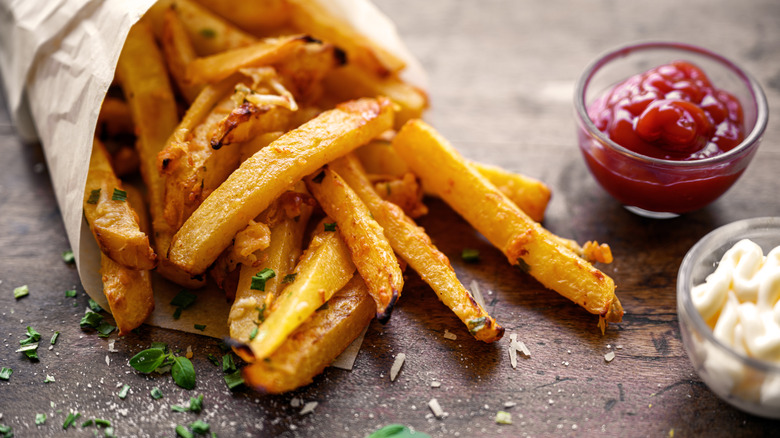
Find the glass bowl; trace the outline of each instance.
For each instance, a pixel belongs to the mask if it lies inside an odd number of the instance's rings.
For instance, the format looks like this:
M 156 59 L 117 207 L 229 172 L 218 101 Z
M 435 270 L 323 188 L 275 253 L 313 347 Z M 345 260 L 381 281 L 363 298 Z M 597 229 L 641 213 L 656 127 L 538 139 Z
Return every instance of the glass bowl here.
M 724 254 L 741 239 L 750 239 L 761 247 L 765 255 L 780 244 L 780 217 L 766 217 L 738 221 L 721 227 L 706 235 L 689 250 L 680 267 L 677 282 L 677 309 L 683 343 L 692 364 L 701 378 L 717 396 L 741 410 L 764 417 L 780 419 L 780 363 L 773 363 L 746 356 L 717 339 L 694 305 L 691 291 L 694 286 L 705 282 L 705 278 L 713 272 Z
M 665 218 L 700 209 L 716 199 L 732 186 L 744 171 L 758 147 L 768 119 L 767 101 L 759 84 L 747 73 L 730 61 L 706 49 L 675 42 L 645 42 L 624 46 L 604 54 L 588 66 L 577 82 L 575 93 L 575 106 L 579 146 L 591 173 L 603 188 L 632 212 L 648 217 Z M 638 154 L 616 143 L 598 129 L 588 115 L 588 107 L 598 98 L 624 80 L 653 68 L 679 60 L 684 60 L 699 66 L 707 75 L 715 87 L 729 92 L 737 98 L 743 106 L 745 137 L 743 142 L 724 154 L 700 160 L 680 161 L 653 158 Z

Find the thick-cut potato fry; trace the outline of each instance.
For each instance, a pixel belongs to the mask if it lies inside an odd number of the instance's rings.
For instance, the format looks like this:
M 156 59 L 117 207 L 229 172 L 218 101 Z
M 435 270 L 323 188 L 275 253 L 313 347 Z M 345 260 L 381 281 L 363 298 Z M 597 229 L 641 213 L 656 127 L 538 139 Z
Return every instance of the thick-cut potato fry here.
M 444 304 L 451 309 L 466 326 L 476 339 L 493 343 L 502 337 L 504 330 L 474 299 L 459 281 L 446 256 L 437 249 L 423 229 L 419 227 L 394 204 L 381 199 L 373 189 L 355 155 L 351 154 L 332 162 L 330 166 L 339 173 L 366 205 L 375 219 L 382 227 L 386 236 L 396 253 L 406 261 L 434 291 Z
M 393 76 L 383 78 L 364 70 L 353 64 L 349 64 L 333 70 L 325 77 L 324 85 L 328 94 L 340 101 L 362 97 L 385 96 L 389 98 L 400 107 L 396 117 L 395 129 L 399 129 L 408 120 L 421 117 L 428 104 L 427 95 L 418 89 Z
M 322 79 L 336 67 L 345 62 L 344 53 L 333 45 L 319 42 L 311 42 L 304 45 L 297 47 L 291 55 L 275 66 L 281 78 L 286 81 L 286 85 L 291 89 L 299 104 L 307 105 L 317 100 L 322 95 Z M 341 99 L 345 101 L 350 99 Z
M 257 39 L 201 5 L 189 0 L 158 0 L 145 16 L 151 23 L 156 35 L 161 36 L 162 23 L 165 10 L 174 9 L 181 20 L 198 55 L 206 56 L 232 49 L 249 45 L 257 41 Z M 236 2 L 226 2 L 226 4 L 232 5 Z
M 614 292 L 615 286 L 613 280 L 565 247 L 550 239 L 542 227 L 530 218 L 456 152 L 451 145 L 430 126 L 419 120 L 414 120 L 407 123 L 392 141 L 393 146 L 399 154 L 424 181 L 426 185 L 436 191 L 447 203 L 508 257 L 510 263 L 529 273 L 542 284 L 578 304 L 591 313 L 599 315 L 602 328 L 604 323 L 622 321 L 623 309 Z
M 134 133 L 134 127 L 130 109 L 126 102 L 118 98 L 112 97 L 106 97 L 102 103 L 97 122 L 95 135 L 101 139 L 103 135 L 114 136 L 121 134 L 130 134 Z
M 286 132 L 282 131 L 276 131 L 258 135 L 251 139 L 240 144 L 241 151 L 240 152 L 240 162 L 243 162 L 250 157 L 282 136 Z
M 326 167 L 322 172 L 307 176 L 304 180 L 309 190 L 318 201 L 324 212 L 335 220 L 336 227 L 349 248 L 352 259 L 358 271 L 366 283 L 369 292 L 376 304 L 378 320 L 382 323 L 388 322 L 394 306 L 401 293 L 403 286 L 403 274 L 390 244 L 384 234 L 382 228 L 371 215 L 371 213 L 356 194 L 337 173 Z
M 391 127 L 393 118 L 392 105 L 387 99 L 361 99 L 341 104 L 335 109 L 324 112 L 314 119 L 287 133 L 242 163 L 240 167 L 202 203 L 175 235 L 169 253 L 170 259 L 182 269 L 194 275 L 202 273 L 230 243 L 234 235 L 293 183 L 331 161 L 357 148 Z
M 397 73 L 405 67 L 405 62 L 397 56 L 374 43 L 347 24 L 333 12 L 326 1 L 296 0 L 287 0 L 291 6 L 291 21 L 294 26 L 301 31 L 323 41 L 327 41 L 346 51 L 348 55 L 349 62 L 359 65 L 366 70 L 383 77 L 392 73 Z
M 377 193 L 380 197 L 397 205 L 411 218 L 416 218 L 424 215 L 428 213 L 428 209 L 422 202 L 424 193 L 421 185 L 415 175 L 410 172 L 405 174 L 400 178 L 387 178 L 383 176 L 378 176 L 379 180 L 373 180 L 374 187 Z
M 199 84 L 192 84 L 186 81 L 186 70 L 190 62 L 197 58 L 197 55 L 184 26 L 176 13 L 173 9 L 167 9 L 164 14 L 163 19 L 161 41 L 161 45 L 164 52 L 169 70 L 179 90 L 188 103 L 192 103 L 196 98 L 200 92 L 203 86 Z
M 285 340 L 289 335 L 348 282 L 356 270 L 346 244 L 338 233 L 322 230 L 321 226 L 295 269 L 295 279 L 282 290 L 280 295 L 275 301 L 268 315 L 259 315 L 265 320 L 259 326 L 255 336 L 250 340 L 249 345 L 255 361 L 260 361 L 271 355 Z
M 136 147 L 127 145 L 129 146 L 121 146 L 112 154 L 111 159 L 115 174 L 119 177 L 133 174 L 139 171 L 140 161 Z
M 119 179 L 115 175 L 110 163 L 110 157 L 102 144 L 95 139 L 91 156 L 84 196 L 84 213 L 91 230 L 102 252 L 122 266 L 132 269 L 150 270 L 157 266 L 157 257 L 150 245 L 148 236 L 140 230 L 137 216 L 126 200 L 126 194 Z
M 155 304 L 149 271 L 129 269 L 118 264 L 101 252 L 101 267 L 100 272 L 103 285 L 103 292 L 106 297 L 112 314 L 119 330 L 120 336 L 128 333 L 142 324 L 153 311 Z M 147 211 L 141 195 L 133 186 L 126 186 L 127 200 L 137 216 L 140 230 L 147 233 L 150 229 Z
M 550 189 L 543 183 L 533 178 L 476 162 L 469 162 L 482 176 L 486 178 L 535 221 L 542 222 L 551 194 Z M 409 167 L 386 140 L 375 140 L 358 149 L 356 153 L 368 174 L 388 175 L 400 177 L 411 171 Z M 423 190 L 430 190 L 424 186 Z M 581 248 L 577 252 L 581 254 Z
M 245 382 L 250 386 L 261 392 L 276 394 L 292 390 L 308 384 L 346 348 L 357 338 L 373 317 L 375 307 L 360 276 L 353 276 L 352 280 L 329 300 L 326 308 L 317 311 L 291 334 L 287 339 L 267 360 L 257 361 L 244 368 L 242 372 Z
M 295 275 L 288 277 L 293 272 L 296 262 L 302 251 L 303 237 L 312 209 L 305 205 L 300 211 L 300 215 L 292 217 L 286 217 L 272 226 L 270 247 L 255 254 L 260 263 L 256 265 L 242 264 L 235 300 L 231 308 L 228 320 L 231 338 L 243 343 L 249 343 L 250 334 L 257 326 L 260 317 L 265 318 L 270 311 L 273 302 L 281 290 Z M 264 290 L 252 289 L 252 277 L 266 269 L 271 269 L 276 276 L 265 281 Z M 257 309 L 265 309 L 262 316 Z
M 267 38 L 247 46 L 238 48 L 208 56 L 195 59 L 187 66 L 186 82 L 193 84 L 214 83 L 226 78 L 244 68 L 266 66 L 279 62 L 292 53 L 298 47 L 309 41 L 309 37 L 298 35 Z
M 243 0 L 239 2 L 231 2 L 223 0 L 195 0 L 200 4 L 250 33 L 255 34 L 265 34 L 286 25 L 290 15 L 289 6 L 285 0 Z
M 151 214 L 155 249 L 161 260 L 156 272 L 175 282 L 189 288 L 201 287 L 203 282 L 176 268 L 167 261 L 166 256 L 173 232 L 164 218 L 164 180 L 157 170 L 156 159 L 179 120 L 175 100 L 163 59 L 146 22 L 142 20 L 131 28 L 119 58 L 116 72 L 127 100 L 130 107 L 138 139 L 136 144 L 140 160 L 140 170 L 147 189 L 150 214 Z

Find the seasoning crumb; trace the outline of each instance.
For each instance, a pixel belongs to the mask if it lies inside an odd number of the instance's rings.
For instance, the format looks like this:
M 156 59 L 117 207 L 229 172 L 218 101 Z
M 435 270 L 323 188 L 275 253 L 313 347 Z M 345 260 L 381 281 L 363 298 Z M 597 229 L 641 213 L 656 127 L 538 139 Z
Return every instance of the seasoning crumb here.
M 443 337 L 446 339 L 453 340 L 457 340 L 457 335 L 453 334 L 455 333 L 450 332 L 446 329 L 445 329 Z
M 303 407 L 300 412 L 300 415 L 305 415 L 314 411 L 318 404 L 318 402 L 314 401 L 312 402 L 307 402 Z
M 108 351 L 111 352 L 115 352 L 119 351 L 115 348 L 115 344 L 116 340 L 115 339 L 111 339 L 108 343 Z
M 611 362 L 615 357 L 615 352 L 613 351 L 611 351 L 604 355 L 604 359 L 608 362 Z
M 433 413 L 437 418 L 441 418 L 444 414 L 444 412 L 436 398 L 432 398 L 428 403 L 429 408 L 430 408 Z
M 292 407 L 296 407 L 296 408 L 301 406 L 303 402 L 300 398 L 296 397 L 293 397 L 290 402 L 290 404 Z
M 110 359 L 109 355 L 106 355 L 105 357 L 105 361 L 107 366 L 110 366 Z
M 512 401 L 508 401 L 503 404 L 504 408 L 510 408 L 516 406 L 516 403 Z
M 430 385 L 433 388 L 437 388 L 441 387 L 441 382 L 437 381 L 432 381 Z
M 495 418 L 495 422 L 498 424 L 512 424 L 512 418 L 511 413 L 509 413 L 505 411 L 498 411 Z
M 406 355 L 403 353 L 399 353 L 396 357 L 390 371 L 390 378 L 391 382 L 395 380 L 400 371 L 400 370 L 403 365 L 405 361 Z
M 192 359 L 193 355 L 193 352 L 191 346 L 188 345 L 186 350 L 185 357 L 188 359 Z

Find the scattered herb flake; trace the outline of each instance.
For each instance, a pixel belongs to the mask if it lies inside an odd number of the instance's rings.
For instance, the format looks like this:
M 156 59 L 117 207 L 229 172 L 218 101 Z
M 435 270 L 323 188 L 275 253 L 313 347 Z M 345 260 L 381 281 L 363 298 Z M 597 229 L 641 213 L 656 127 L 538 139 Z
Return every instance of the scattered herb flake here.
M 217 34 L 215 30 L 210 28 L 202 28 L 199 32 L 199 34 L 205 38 L 211 39 L 215 38 Z
M 466 321 L 470 333 L 474 334 L 485 327 L 486 317 L 482 315 L 482 317 L 471 319 Z
M 39 359 L 37 354 L 38 344 L 39 343 L 35 343 L 33 344 L 29 344 L 21 347 L 15 352 L 22 352 L 30 359 L 34 360 L 38 360 Z
M 474 249 L 467 248 L 462 250 L 461 257 L 464 261 L 471 263 L 477 263 L 480 259 L 480 254 L 478 250 Z
M 125 202 L 127 199 L 127 192 L 117 188 L 114 188 L 112 195 L 112 200 L 115 201 Z
M 223 373 L 231 373 L 236 371 L 237 369 L 234 362 L 233 357 L 231 353 L 228 353 L 223 356 L 222 361 Z
M 180 318 L 183 308 L 181 307 L 177 307 L 174 312 L 172 316 L 175 319 L 173 320 L 177 320 Z
M 101 189 L 95 189 L 90 192 L 90 195 L 87 201 L 86 200 L 87 204 L 93 204 L 93 205 L 98 203 L 100 197 Z
M 216 356 L 212 354 L 208 354 L 207 357 L 215 366 L 220 366 L 219 358 Z
M 182 308 L 183 309 L 189 308 L 193 304 L 194 304 L 197 298 L 196 294 L 192 293 L 185 289 L 183 289 L 171 300 L 170 305 Z
M 23 285 L 23 286 L 16 287 L 13 292 L 14 297 L 15 299 L 19 299 L 28 295 L 29 295 L 29 289 L 27 285 Z
M 267 281 L 275 277 L 275 271 L 269 268 L 265 268 L 257 274 L 252 277 L 250 289 L 255 290 L 265 291 L 265 286 Z
M 189 411 L 189 409 L 178 405 L 171 405 L 171 411 L 176 412 L 184 413 Z
M 50 341 L 51 345 L 55 345 L 56 342 L 60 333 L 59 331 L 55 331 L 53 335 L 52 336 Z
M 250 342 L 252 340 L 254 340 L 258 333 L 259 329 L 259 327 L 257 326 L 255 326 L 250 333 L 249 338 Z
M 74 254 L 72 250 L 66 250 L 61 253 L 61 257 L 64 263 L 69 264 L 71 264 L 75 262 L 75 258 Z
M 191 397 L 190 400 L 189 406 L 189 410 L 193 412 L 200 412 L 202 411 L 204 395 L 202 394 L 201 394 L 197 397 Z
M 162 392 L 158 387 L 154 387 L 150 392 L 151 397 L 156 400 L 162 398 L 163 396 Z
M 196 421 L 190 424 L 189 426 L 192 431 L 197 434 L 206 434 L 209 432 L 210 426 L 209 424 L 201 420 L 196 420 Z
M 111 427 L 111 423 L 109 420 L 101 419 L 94 419 L 94 422 L 96 426 L 109 427 Z
M 0 425 L 0 435 L 4 438 L 13 438 L 14 434 L 13 435 L 12 427 L 1 424 Z
M 292 273 L 283 277 L 282 283 L 286 284 L 291 283 L 292 283 L 295 281 L 297 274 L 298 273 Z
M 35 424 L 37 425 L 41 425 L 45 424 L 47 418 L 46 414 L 38 413 L 35 417 Z
M 234 372 L 224 376 L 225 381 L 229 389 L 233 390 L 235 388 L 243 384 L 244 384 L 244 380 L 239 369 Z
M 407 427 L 400 424 L 390 424 L 370 434 L 367 438 L 432 438 L 428 434 L 418 431 L 413 432 Z
M 168 348 L 167 344 L 162 342 L 152 342 L 150 346 L 150 348 L 154 348 L 162 350 L 163 352 L 167 352 Z
M 103 309 L 97 302 L 90 298 L 88 300 L 88 305 L 90 309 L 94 312 L 99 313 L 103 311 Z
M 63 426 L 62 424 L 63 429 L 68 429 L 81 415 L 80 413 L 76 413 L 70 412 L 64 421 Z
M 94 420 L 93 419 L 89 419 L 89 420 L 83 422 L 81 425 L 82 428 L 91 426 L 94 424 Z
M 82 329 L 87 328 L 98 328 L 103 319 L 103 316 L 97 313 L 91 311 L 87 311 L 80 321 L 80 325 Z
M 194 388 L 196 383 L 196 377 L 194 368 L 191 361 L 185 357 L 174 357 L 174 363 L 171 370 L 172 376 L 176 384 L 181 387 L 190 390 Z
M 40 340 L 41 336 L 35 329 L 28 325 L 26 329 L 28 338 L 23 340 L 19 341 L 20 345 L 28 345 L 33 343 L 37 343 Z
M 336 230 L 336 226 L 337 226 L 336 222 L 332 222 L 334 223 L 324 223 L 324 231 L 331 232 L 337 231 Z
M 145 374 L 150 373 L 162 365 L 166 358 L 166 354 L 163 349 L 157 348 L 149 348 L 138 353 L 130 359 L 129 364 L 131 366 L 138 371 Z
M 512 424 L 512 418 L 511 413 L 504 411 L 498 411 L 495 418 L 495 422 L 499 424 Z
M 100 323 L 100 324 L 96 329 L 99 333 L 98 337 L 109 337 L 112 332 L 116 329 L 116 327 L 104 321 Z
M 44 382 L 44 383 L 48 383 L 55 382 L 55 378 L 52 376 L 47 374 L 45 379 Z
M 8 381 L 13 372 L 12 368 L 3 367 L 1 368 L 0 369 L 0 379 Z
M 77 296 L 77 292 L 74 288 L 74 290 L 66 290 L 65 292 L 65 296 L 71 298 L 73 298 Z
M 116 394 L 118 395 L 120 399 L 125 399 L 128 394 L 130 387 L 130 386 L 126 384 L 124 385 L 123 385 L 119 392 Z
M 193 433 L 189 431 L 186 427 L 181 425 L 177 425 L 175 429 L 176 434 L 181 438 L 194 438 L 194 437 Z
M 206 327 L 206 325 L 202 324 L 194 324 L 194 328 L 201 331 L 204 331 Z

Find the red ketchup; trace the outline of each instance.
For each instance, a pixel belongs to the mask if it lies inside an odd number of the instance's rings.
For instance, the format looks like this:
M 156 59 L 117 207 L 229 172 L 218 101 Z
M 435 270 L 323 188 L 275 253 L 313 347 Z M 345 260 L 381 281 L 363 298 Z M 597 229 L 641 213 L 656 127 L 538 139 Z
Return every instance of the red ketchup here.
M 640 155 L 657 159 L 677 161 L 694 161 L 721 155 L 739 145 L 745 137 L 742 107 L 737 99 L 729 93 L 715 88 L 701 69 L 689 62 L 677 61 L 632 77 L 617 85 L 590 105 L 587 112 L 596 127 L 616 143 Z M 719 176 L 714 172 L 698 172 L 690 170 L 680 175 L 664 174 L 664 167 L 645 163 L 634 168 L 625 167 L 635 164 L 610 156 L 607 150 L 592 150 L 584 155 L 596 178 L 612 195 L 625 204 L 652 211 L 678 213 L 690 211 L 703 207 L 726 191 L 741 173 Z

